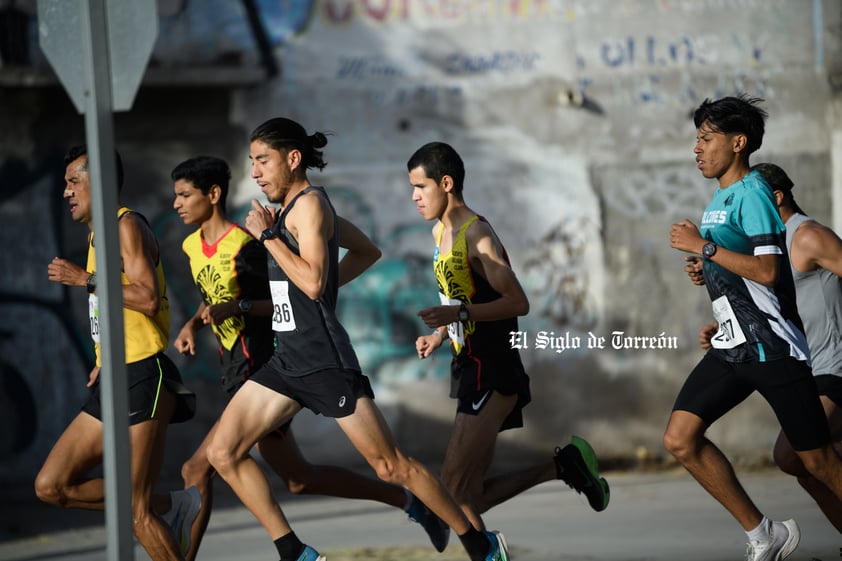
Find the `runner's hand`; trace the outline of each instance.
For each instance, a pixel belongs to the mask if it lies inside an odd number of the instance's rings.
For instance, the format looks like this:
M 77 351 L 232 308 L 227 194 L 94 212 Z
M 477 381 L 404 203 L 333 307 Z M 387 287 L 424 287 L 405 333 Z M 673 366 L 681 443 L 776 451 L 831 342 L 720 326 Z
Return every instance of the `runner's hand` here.
M 684 268 L 693 284 L 699 286 L 704 286 L 705 284 L 702 267 L 702 259 L 696 256 L 692 256 L 688 257 L 685 257 L 685 262 L 689 263 Z
M 714 322 L 713 323 L 705 325 L 700 329 L 699 336 L 699 343 L 702 349 L 707 350 L 712 349 L 711 340 L 718 330 L 718 323 Z
M 85 385 L 89 388 L 93 387 L 97 383 L 100 372 L 100 366 L 95 366 L 89 374 L 89 382 Z
M 416 348 L 419 358 L 422 359 L 426 358 L 432 354 L 442 343 L 443 339 L 441 336 L 433 334 L 429 334 L 431 335 L 419 336 L 416 341 Z

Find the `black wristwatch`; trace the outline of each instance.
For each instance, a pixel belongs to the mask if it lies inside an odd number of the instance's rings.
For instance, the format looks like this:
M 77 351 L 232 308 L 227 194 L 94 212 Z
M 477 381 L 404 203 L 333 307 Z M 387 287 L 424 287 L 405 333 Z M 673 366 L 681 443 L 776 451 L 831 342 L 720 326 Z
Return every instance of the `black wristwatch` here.
M 712 242 L 708 242 L 703 245 L 702 251 L 702 255 L 705 259 L 709 259 L 713 257 L 716 253 L 717 249 L 717 245 Z
M 259 240 L 262 245 L 267 240 L 277 238 L 277 234 L 270 228 L 266 228 L 261 234 Z
M 95 292 L 96 288 L 96 273 L 91 273 L 86 280 L 86 287 L 87 293 L 91 294 Z
M 252 307 L 252 305 L 250 301 L 246 299 L 240 299 L 238 302 L 238 307 L 242 316 L 248 314 Z
M 469 321 L 469 313 L 464 302 L 462 302 L 457 313 L 457 318 L 459 322 L 464 323 Z

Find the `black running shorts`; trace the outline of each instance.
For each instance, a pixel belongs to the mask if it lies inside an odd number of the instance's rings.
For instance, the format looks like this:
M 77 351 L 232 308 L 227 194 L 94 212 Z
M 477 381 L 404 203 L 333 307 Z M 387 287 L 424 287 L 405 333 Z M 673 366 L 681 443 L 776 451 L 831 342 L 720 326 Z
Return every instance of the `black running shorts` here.
M 451 363 L 451 385 L 450 396 L 457 399 L 457 412 L 475 415 L 481 410 L 485 403 L 482 399 L 490 389 L 504 395 L 518 394 L 518 400 L 514 408 L 501 426 L 500 431 L 523 426 L 522 410 L 531 400 L 529 378 L 517 353 L 504 353 L 497 357 L 459 356 L 454 358 Z
M 807 363 L 790 358 L 766 362 L 730 363 L 714 357 L 712 353 L 707 353 L 690 374 L 677 396 L 673 410 L 687 411 L 696 414 L 709 426 L 748 397 L 755 389 L 763 396 L 773 409 L 783 430 L 794 449 L 798 451 L 810 450 L 822 447 L 830 441 L 828 425 L 818 394 L 815 380 Z
M 133 425 L 156 417 L 158 401 L 163 388 L 169 390 L 176 399 L 176 405 L 170 423 L 184 422 L 192 418 L 195 412 L 195 395 L 183 385 L 178 369 L 172 361 L 162 352 L 148 358 L 125 365 L 129 388 L 129 424 Z M 102 421 L 101 398 L 101 384 L 98 380 L 82 410 Z M 100 372 L 100 379 L 104 373 Z
M 815 379 L 819 395 L 828 396 L 837 406 L 842 407 L 842 376 L 829 374 L 824 374 L 815 376 Z
M 231 351 L 220 347 L 220 356 L 223 368 L 222 385 L 228 395 L 229 402 L 251 376 L 265 364 L 271 356 L 271 350 L 266 357 L 264 352 L 255 356 L 247 356 L 242 345 L 244 341 L 242 335 Z M 270 434 L 281 438 L 285 436 L 291 425 L 292 419 L 281 426 Z
M 471 393 L 463 397 L 457 399 L 457 413 L 461 413 L 476 416 L 484 408 L 491 396 L 493 390 L 485 390 Z M 510 429 L 523 427 L 523 420 L 521 400 L 519 399 L 510 413 L 502 422 L 499 432 Z
M 298 401 L 301 406 L 326 417 L 341 418 L 350 415 L 355 411 L 357 399 L 361 397 L 375 398 L 369 379 L 358 371 L 337 369 L 329 369 L 298 377 L 284 375 L 273 368 L 271 364 L 267 364 L 256 372 L 250 379 L 276 392 Z
M 230 397 L 244 384 L 246 380 L 271 358 L 274 346 L 262 343 L 260 338 L 248 338 L 241 334 L 238 338 L 230 351 L 222 347 L 218 348 L 222 370 L 221 384 Z M 273 338 L 268 342 L 273 343 Z

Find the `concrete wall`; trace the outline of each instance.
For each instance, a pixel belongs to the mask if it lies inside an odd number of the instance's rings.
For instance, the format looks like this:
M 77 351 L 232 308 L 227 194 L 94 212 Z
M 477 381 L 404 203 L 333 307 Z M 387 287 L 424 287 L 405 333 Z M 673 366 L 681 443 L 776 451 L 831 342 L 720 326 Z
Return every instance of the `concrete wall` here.
M 689 114 L 703 99 L 743 92 L 762 97 L 770 114 L 764 146 L 752 161 L 775 161 L 791 173 L 800 205 L 824 223 L 834 219 L 831 179 L 839 176 L 837 102 L 832 77 L 838 65 L 840 5 L 833 0 L 757 0 L 434 2 L 418 0 L 261 2 L 282 71 L 279 77 L 248 88 L 142 87 L 132 112 L 116 116 L 116 136 L 129 173 L 124 200 L 150 216 L 163 245 L 176 330 L 199 302 L 178 245 L 187 232 L 172 213 L 169 170 L 182 159 L 203 152 L 227 157 L 235 173 L 234 213 L 241 216 L 257 189 L 248 177 L 247 134 L 265 118 L 283 114 L 301 121 L 308 130 L 334 131 L 326 148 L 327 168 L 310 179 L 326 185 L 339 211 L 359 224 L 384 248 L 384 260 L 343 292 L 341 312 L 401 443 L 411 453 L 432 462 L 440 461 L 454 404 L 447 397 L 447 356 L 443 352 L 428 363 L 413 358 L 414 336 L 426 332 L 414 312 L 437 301 L 429 264 L 433 242 L 411 201 L 404 162 L 418 146 L 432 140 L 447 140 L 463 155 L 467 169 L 465 196 L 469 205 L 492 220 L 530 297 L 533 311 L 521 323 L 530 346 L 522 352 L 533 382 L 534 403 L 526 410 L 527 429 L 504 435 L 501 462 L 544 455 L 574 432 L 586 436 L 605 458 L 661 457 L 660 438 L 676 392 L 699 356 L 696 330 L 711 317 L 706 294 L 685 280 L 681 255 L 668 247 L 668 225 L 685 217 L 697 221 L 715 186 L 693 168 L 694 131 Z M 46 263 L 56 254 L 83 260 L 85 229 L 70 223 L 61 198 L 61 151 L 85 136 L 82 122 L 58 87 L 17 85 L 0 89 L 0 238 L 9 249 L 1 258 L 0 307 L 10 319 L 1 339 L 5 404 L 0 439 L 0 480 L 30 478 L 82 397 L 89 359 L 82 294 L 46 282 Z M 154 56 L 156 69 L 224 61 L 255 65 L 257 58 L 237 3 L 216 2 L 212 11 L 173 2 L 164 18 Z M 752 398 L 713 428 L 710 435 L 730 453 L 747 462 L 767 458 L 778 426 L 762 400 Z M 187 382 L 201 394 L 197 422 L 173 428 L 172 476 L 222 406 L 209 338 L 199 359 L 179 362 Z M 309 458 L 347 461 L 350 452 L 331 423 L 306 414 L 294 425 Z M 628 337 L 656 337 L 667 349 L 612 348 L 616 331 Z M 536 349 L 537 332 L 551 333 L 562 348 Z

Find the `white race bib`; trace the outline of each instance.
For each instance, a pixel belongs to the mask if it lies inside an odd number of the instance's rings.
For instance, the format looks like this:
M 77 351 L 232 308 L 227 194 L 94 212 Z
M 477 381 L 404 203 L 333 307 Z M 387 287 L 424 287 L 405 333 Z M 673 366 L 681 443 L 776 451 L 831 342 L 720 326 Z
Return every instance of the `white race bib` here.
M 272 325 L 273 331 L 280 332 L 286 332 L 295 330 L 296 326 L 291 303 L 289 296 L 289 285 L 288 281 L 270 281 L 270 291 L 273 304 Z
M 98 296 L 95 294 L 89 294 L 89 314 L 91 337 L 95 343 L 101 343 L 100 334 L 99 309 L 98 304 Z
M 711 344 L 714 348 L 721 349 L 730 349 L 746 342 L 745 336 L 741 329 L 740 325 L 726 296 L 723 295 L 712 302 L 713 314 L 719 326 L 717 333 L 711 338 Z
M 449 337 L 454 344 L 457 350 L 461 349 L 465 345 L 464 334 L 464 327 L 461 321 L 456 321 L 447 326 Z M 457 299 L 451 299 L 440 292 L 439 295 L 442 305 L 461 305 L 461 301 Z

